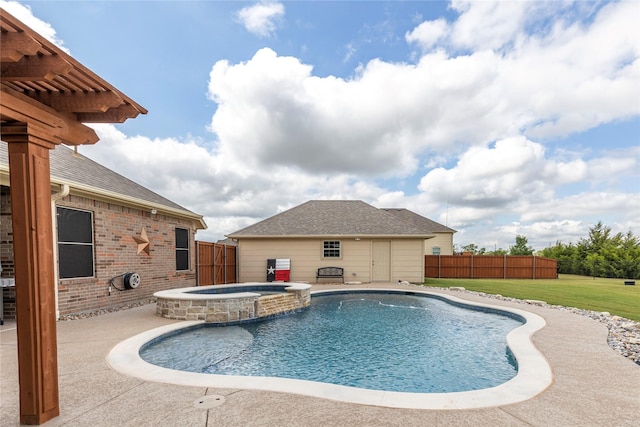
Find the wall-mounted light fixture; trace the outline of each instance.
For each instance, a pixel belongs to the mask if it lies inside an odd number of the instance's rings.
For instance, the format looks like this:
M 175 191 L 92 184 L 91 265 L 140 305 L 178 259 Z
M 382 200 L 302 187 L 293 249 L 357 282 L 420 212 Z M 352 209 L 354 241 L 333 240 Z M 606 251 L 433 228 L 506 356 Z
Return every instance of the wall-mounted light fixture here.
M 156 209 L 152 209 L 151 212 L 152 215 L 156 215 L 157 214 L 157 210 Z
M 355 238 L 356 241 L 360 241 L 361 239 L 358 237 Z

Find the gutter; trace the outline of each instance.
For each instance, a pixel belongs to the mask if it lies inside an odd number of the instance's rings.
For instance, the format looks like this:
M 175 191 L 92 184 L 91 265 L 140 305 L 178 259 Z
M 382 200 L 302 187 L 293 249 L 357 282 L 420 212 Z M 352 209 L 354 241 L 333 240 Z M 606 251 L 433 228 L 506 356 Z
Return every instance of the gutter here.
M 58 251 L 57 238 L 57 233 L 54 231 L 57 230 L 57 217 L 56 202 L 70 194 L 70 187 L 66 184 L 62 184 L 60 190 L 51 195 L 52 225 L 53 235 L 54 281 L 54 286 L 55 308 L 56 320 L 59 320 L 60 316 L 58 298 L 59 276 Z

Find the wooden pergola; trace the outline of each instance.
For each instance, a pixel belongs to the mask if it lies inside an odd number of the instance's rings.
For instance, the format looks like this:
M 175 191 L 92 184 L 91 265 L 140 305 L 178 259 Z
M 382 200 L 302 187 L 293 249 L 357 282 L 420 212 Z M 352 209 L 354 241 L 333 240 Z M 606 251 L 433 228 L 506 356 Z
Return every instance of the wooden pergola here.
M 25 424 L 40 424 L 59 415 L 59 406 L 53 246 L 54 239 L 52 223 L 49 150 L 60 144 L 71 145 L 92 144 L 98 141 L 97 133 L 82 123 L 121 123 L 140 114 L 147 114 L 146 110 L 69 55 L 8 13 L 0 7 L 0 60 L 1 64 L 0 93 L 0 134 L 2 141 L 8 142 L 16 293 L 16 314 L 20 396 L 20 423 Z

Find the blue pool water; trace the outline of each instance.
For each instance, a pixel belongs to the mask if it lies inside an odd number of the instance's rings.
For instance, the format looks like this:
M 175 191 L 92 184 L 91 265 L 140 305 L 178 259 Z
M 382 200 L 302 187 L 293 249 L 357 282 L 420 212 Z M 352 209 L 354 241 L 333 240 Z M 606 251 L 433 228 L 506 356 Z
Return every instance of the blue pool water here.
M 226 287 L 222 286 L 216 287 L 208 287 L 204 289 L 198 289 L 185 292 L 189 294 L 225 294 L 245 292 L 250 292 L 259 293 L 263 295 L 269 295 L 282 293 L 286 293 L 286 289 L 289 285 L 262 285 L 258 286 L 240 286 Z
M 263 376 L 301 379 L 378 390 L 424 393 L 477 390 L 492 387 L 507 381 L 517 375 L 517 367 L 506 344 L 506 333 L 523 324 L 522 320 L 501 312 L 485 312 L 462 307 L 430 296 L 375 292 L 351 292 L 312 297 L 311 307 L 299 313 L 258 322 L 226 327 L 199 327 L 157 339 L 142 348 L 140 355 L 147 362 L 168 368 L 193 372 L 223 375 Z

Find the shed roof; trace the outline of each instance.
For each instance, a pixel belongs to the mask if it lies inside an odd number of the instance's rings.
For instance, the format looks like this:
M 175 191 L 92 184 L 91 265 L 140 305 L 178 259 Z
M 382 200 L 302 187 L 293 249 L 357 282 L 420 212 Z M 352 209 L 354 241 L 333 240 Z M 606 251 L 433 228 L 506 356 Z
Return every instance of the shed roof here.
M 455 230 L 409 210 L 404 208 L 383 208 L 382 210 L 392 214 L 405 221 L 409 222 L 414 225 L 434 233 L 455 233 Z
M 201 216 L 125 177 L 63 145 L 59 145 L 54 149 L 50 150 L 50 160 L 51 180 L 52 184 L 65 184 L 70 186 L 72 193 L 96 198 L 116 201 L 121 204 L 142 207 L 193 219 L 200 223 L 200 229 L 205 229 L 206 225 Z M 8 175 L 9 168 L 8 164 L 7 143 L 0 143 L 0 175 Z
M 312 200 L 295 207 L 228 235 L 231 238 L 322 237 L 337 236 L 352 237 L 375 237 L 416 238 L 425 239 L 435 237 L 430 232 L 425 230 L 384 211 L 359 200 Z

